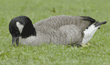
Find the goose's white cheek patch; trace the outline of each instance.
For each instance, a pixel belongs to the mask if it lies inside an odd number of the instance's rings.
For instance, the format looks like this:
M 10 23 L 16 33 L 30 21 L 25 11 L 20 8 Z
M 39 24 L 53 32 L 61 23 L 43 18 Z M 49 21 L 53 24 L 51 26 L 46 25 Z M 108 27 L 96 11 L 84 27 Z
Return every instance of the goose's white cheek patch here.
M 16 24 L 20 32 L 21 33 L 23 29 L 24 26 L 18 22 L 16 22 Z

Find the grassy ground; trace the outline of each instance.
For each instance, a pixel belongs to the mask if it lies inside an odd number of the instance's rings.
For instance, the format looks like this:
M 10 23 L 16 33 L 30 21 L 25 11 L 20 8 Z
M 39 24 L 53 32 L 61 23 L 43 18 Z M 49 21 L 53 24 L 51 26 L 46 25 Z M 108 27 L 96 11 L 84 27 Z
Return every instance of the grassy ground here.
M 110 42 L 109 44 L 110 36 L 110 0 L 1 0 L 0 3 L 0 52 L 4 51 L 0 55 L 0 65 L 110 65 Z M 101 26 L 101 29 L 97 31 L 91 40 L 89 41 L 90 45 L 86 47 L 81 47 L 79 48 L 75 47 L 71 47 L 60 45 L 61 46 L 51 45 L 33 46 L 34 47 L 28 46 L 23 46 L 15 47 L 11 46 L 11 36 L 8 29 L 9 23 L 11 19 L 20 15 L 25 15 L 29 17 L 33 22 L 34 23 L 51 16 L 59 15 L 63 15 L 82 16 L 90 16 L 101 22 L 105 20 L 109 22 L 105 25 Z

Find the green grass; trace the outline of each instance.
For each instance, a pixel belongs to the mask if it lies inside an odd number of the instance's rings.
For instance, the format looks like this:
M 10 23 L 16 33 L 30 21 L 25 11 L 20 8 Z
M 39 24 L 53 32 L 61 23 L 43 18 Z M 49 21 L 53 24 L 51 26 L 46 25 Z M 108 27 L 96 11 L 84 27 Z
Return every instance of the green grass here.
M 0 65 L 110 65 L 110 42 L 109 44 L 110 36 L 110 0 L 1 0 L 0 3 L 0 52 L 4 51 L 0 55 Z M 42 20 L 51 16 L 62 15 L 83 16 L 90 16 L 97 20 L 98 21 L 102 22 L 103 21 L 107 21 L 109 22 L 105 25 L 101 26 L 101 29 L 97 31 L 93 37 L 89 42 L 92 45 L 83 48 L 83 47 L 78 48 L 76 47 L 70 47 L 61 45 L 59 46 L 54 45 L 50 45 L 32 46 L 34 47 L 28 46 L 23 46 L 15 47 L 11 46 L 11 36 L 8 29 L 9 23 L 11 19 L 20 15 L 25 15 L 29 17 L 33 22 L 34 23 L 38 22 L 38 21 Z

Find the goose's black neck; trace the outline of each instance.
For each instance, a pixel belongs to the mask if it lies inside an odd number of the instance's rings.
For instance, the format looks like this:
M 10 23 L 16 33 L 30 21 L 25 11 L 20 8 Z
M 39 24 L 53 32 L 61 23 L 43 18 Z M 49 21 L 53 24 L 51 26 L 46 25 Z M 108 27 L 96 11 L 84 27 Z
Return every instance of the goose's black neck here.
M 22 32 L 20 36 L 23 38 L 26 38 L 30 36 L 36 36 L 36 31 L 34 27 L 32 26 L 34 25 L 26 24 L 24 27 Z

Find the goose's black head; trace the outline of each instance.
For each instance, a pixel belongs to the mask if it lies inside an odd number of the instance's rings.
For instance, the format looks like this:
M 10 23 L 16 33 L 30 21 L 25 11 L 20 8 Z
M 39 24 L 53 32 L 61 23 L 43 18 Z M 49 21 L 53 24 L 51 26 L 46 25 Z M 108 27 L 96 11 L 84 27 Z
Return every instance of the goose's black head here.
M 19 37 L 26 38 L 30 36 L 36 36 L 36 32 L 34 27 L 30 19 L 26 16 L 19 16 L 14 18 L 10 21 L 9 26 L 9 31 L 12 36 L 12 45 L 14 45 L 16 41 L 16 45 L 18 46 L 19 42 Z

